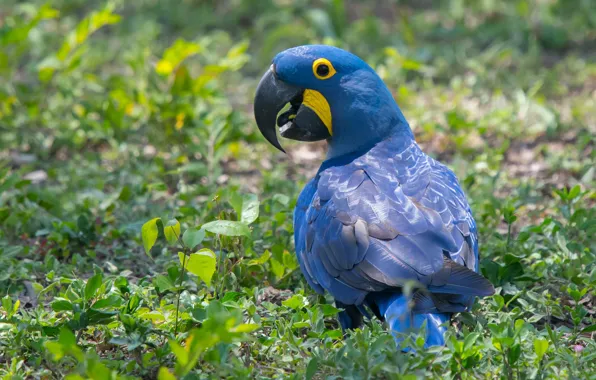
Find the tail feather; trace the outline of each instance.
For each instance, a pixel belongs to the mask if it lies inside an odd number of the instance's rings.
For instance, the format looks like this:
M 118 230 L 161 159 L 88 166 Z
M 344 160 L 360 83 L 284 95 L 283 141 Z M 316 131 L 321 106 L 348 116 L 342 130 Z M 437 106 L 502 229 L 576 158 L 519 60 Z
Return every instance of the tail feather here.
M 444 345 L 445 343 L 444 335 L 447 329 L 446 324 L 450 319 L 452 313 L 416 313 L 411 311 L 410 304 L 411 298 L 404 295 L 395 293 L 393 294 L 384 294 L 376 298 L 375 302 L 395 338 L 398 347 L 403 341 L 408 333 L 418 330 L 425 326 L 425 342 L 424 347 L 427 348 L 431 346 Z
M 495 292 L 493 285 L 484 277 L 478 273 L 445 257 L 443 269 L 439 273 L 446 278 L 438 283 L 433 282 L 428 286 L 428 290 L 433 293 L 453 294 L 484 297 L 493 295 Z

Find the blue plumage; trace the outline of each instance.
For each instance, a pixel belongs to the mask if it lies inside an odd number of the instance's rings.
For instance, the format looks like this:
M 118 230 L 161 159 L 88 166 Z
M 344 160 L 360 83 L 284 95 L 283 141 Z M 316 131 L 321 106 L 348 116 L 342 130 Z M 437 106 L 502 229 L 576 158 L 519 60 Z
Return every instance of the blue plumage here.
M 411 298 L 401 294 L 393 294 L 378 295 L 375 299 L 384 319 L 388 321 L 388 324 L 397 342 L 401 343 L 407 332 L 425 328 L 426 334 L 425 346 L 444 345 L 444 334 L 447 329 L 446 325 L 450 318 L 450 313 L 411 313 L 409 309 Z
M 328 161 L 300 195 L 294 216 L 296 250 L 302 270 L 309 284 L 318 292 L 329 291 L 340 303 L 348 305 L 365 305 L 378 310 L 377 314 L 387 320 L 393 331 L 404 332 L 406 327 L 417 328 L 427 321 L 427 344 L 442 344 L 444 328 L 440 326 L 452 312 L 462 311 L 470 306 L 474 296 L 492 295 L 493 290 L 486 280 L 475 272 L 478 261 L 476 228 L 470 209 L 453 173 L 443 165 L 423 153 L 414 141 L 400 151 L 394 148 L 401 143 L 390 137 L 347 164 L 335 165 Z M 421 283 L 431 294 L 419 302 L 411 317 L 408 302 L 400 290 L 405 283 L 412 280 Z
M 329 292 L 344 310 L 339 317 L 342 328 L 354 328 L 360 325 L 367 308 L 387 323 L 400 342 L 400 334 L 426 325 L 426 346 L 444 344 L 445 325 L 452 313 L 468 310 L 475 296 L 487 296 L 494 292 L 492 285 L 478 273 L 478 247 L 476 226 L 466 198 L 453 172 L 445 166 L 423 153 L 415 141 L 409 126 L 384 83 L 370 67 L 356 56 L 334 47 L 315 45 L 295 48 L 281 53 L 273 60 L 276 78 L 291 85 L 318 90 L 329 104 L 333 123 L 332 134 L 328 139 L 329 153 L 315 177 L 308 183 L 299 196 L 294 215 L 296 253 L 303 273 L 309 285 L 318 293 Z M 308 71 L 313 61 L 322 57 L 332 63 L 338 73 L 327 80 L 319 80 Z M 421 286 L 409 294 L 403 293 L 403 287 L 413 280 Z

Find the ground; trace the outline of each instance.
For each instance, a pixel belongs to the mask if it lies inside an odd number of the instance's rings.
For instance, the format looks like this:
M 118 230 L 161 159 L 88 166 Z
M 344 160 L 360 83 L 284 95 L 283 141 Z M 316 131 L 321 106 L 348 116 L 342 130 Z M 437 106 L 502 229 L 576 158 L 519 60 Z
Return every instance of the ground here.
M 0 6 L 0 374 L 6 379 L 31 378 L 279 378 L 404 378 L 596 378 L 596 265 L 595 157 L 596 112 L 596 5 L 588 0 L 478 1 L 468 0 L 376 2 L 334 1 L 112 1 L 57 0 L 53 2 L 4 0 Z M 351 50 L 369 62 L 387 83 L 425 151 L 453 168 L 466 191 L 479 227 L 481 271 L 495 285 L 496 295 L 477 301 L 472 311 L 454 316 L 447 346 L 402 354 L 383 325 L 371 320 L 363 330 L 341 334 L 331 298 L 316 295 L 304 282 L 294 256 L 291 216 L 299 191 L 325 157 L 325 143 L 308 144 L 284 141 L 287 157 L 266 144 L 252 118 L 252 98 L 256 84 L 275 52 L 303 43 L 329 43 Z M 415 331 L 410 344 L 420 344 Z

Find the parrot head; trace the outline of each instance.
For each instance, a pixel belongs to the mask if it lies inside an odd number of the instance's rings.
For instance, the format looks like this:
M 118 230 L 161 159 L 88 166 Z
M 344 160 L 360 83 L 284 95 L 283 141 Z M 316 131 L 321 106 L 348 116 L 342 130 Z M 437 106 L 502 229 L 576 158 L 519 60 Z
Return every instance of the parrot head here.
M 257 124 L 264 137 L 275 147 L 284 151 L 277 137 L 278 129 L 282 137 L 302 141 L 317 141 L 326 139 L 329 146 L 328 158 L 355 152 L 399 133 L 403 135 L 403 140 L 413 139 L 412 133 L 401 111 L 386 86 L 373 69 L 360 58 L 339 48 L 323 45 L 307 45 L 291 48 L 278 54 L 258 85 L 254 102 L 254 113 Z M 289 108 L 280 114 L 281 110 L 289 104 Z

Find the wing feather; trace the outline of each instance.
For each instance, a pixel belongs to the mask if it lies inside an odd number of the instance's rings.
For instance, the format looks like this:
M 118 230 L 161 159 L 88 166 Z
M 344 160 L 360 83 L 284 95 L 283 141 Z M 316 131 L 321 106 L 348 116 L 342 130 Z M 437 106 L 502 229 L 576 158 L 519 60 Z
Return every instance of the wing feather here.
M 477 247 L 476 228 L 468 204 L 455 176 L 448 168 L 425 155 L 415 143 L 398 154 L 393 153 L 389 144 L 383 143 L 346 165 L 329 167 L 319 172 L 316 178 L 308 184 L 299 197 L 294 218 L 295 226 L 296 248 L 300 264 L 309 284 L 317 291 L 327 290 L 339 301 L 347 305 L 359 304 L 369 292 L 391 291 L 401 287 L 409 280 L 415 280 L 426 286 L 431 295 L 419 298 L 420 308 L 425 310 L 435 308 L 440 311 L 455 311 L 466 307 L 474 295 L 487 295 L 494 291 L 489 282 L 477 273 Z

